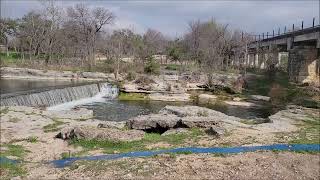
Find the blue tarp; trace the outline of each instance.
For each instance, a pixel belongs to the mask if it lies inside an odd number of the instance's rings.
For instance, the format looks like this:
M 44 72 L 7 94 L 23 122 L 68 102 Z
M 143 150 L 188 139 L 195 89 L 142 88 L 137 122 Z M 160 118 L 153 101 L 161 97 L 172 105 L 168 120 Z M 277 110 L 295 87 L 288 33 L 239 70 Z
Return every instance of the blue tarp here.
M 273 144 L 275 145 L 254 146 L 250 146 L 228 147 L 213 147 L 205 148 L 193 147 L 189 147 L 170 149 L 163 150 L 147 151 L 141 151 L 124 153 L 104 155 L 95 156 L 75 157 L 68 158 L 64 159 L 51 161 L 56 168 L 62 168 L 70 165 L 74 162 L 78 160 L 110 160 L 122 158 L 127 157 L 144 157 L 153 156 L 158 154 L 169 153 L 181 153 L 185 152 L 192 153 L 209 153 L 228 154 L 232 153 L 251 152 L 261 150 L 265 150 L 288 151 L 307 151 L 320 152 L 320 144 L 295 144 L 291 145 L 285 144 Z

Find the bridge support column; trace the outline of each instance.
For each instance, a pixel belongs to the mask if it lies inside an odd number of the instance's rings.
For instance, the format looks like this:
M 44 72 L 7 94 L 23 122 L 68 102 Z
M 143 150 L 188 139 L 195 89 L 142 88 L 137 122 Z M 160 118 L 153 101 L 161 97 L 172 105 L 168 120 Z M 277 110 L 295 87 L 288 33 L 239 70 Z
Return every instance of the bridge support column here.
M 248 67 L 252 67 L 254 63 L 255 54 L 251 53 L 253 54 L 248 54 L 248 57 L 246 65 Z
M 268 55 L 268 54 L 265 48 L 261 48 L 257 61 L 258 61 L 256 65 L 257 68 L 261 69 L 265 69 L 266 60 Z
M 290 80 L 291 80 L 298 83 L 305 83 L 312 84 L 318 86 L 320 85 L 319 78 L 320 78 L 319 74 L 320 70 L 320 49 L 318 49 L 314 46 L 296 46 L 289 50 L 288 67 L 288 73 Z

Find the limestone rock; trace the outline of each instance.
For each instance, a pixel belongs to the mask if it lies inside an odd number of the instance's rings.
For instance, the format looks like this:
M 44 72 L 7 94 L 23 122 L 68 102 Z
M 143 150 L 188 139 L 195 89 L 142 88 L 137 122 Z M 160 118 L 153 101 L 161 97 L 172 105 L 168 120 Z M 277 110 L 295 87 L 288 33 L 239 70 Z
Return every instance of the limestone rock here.
M 206 128 L 214 126 L 220 126 L 220 120 L 214 117 L 209 117 L 187 116 L 189 117 L 184 117 L 182 120 L 182 126 L 184 126 L 190 128 L 196 128 L 194 127 L 201 128 Z
M 152 114 L 139 116 L 131 119 L 127 121 L 127 125 L 129 128 L 150 131 L 154 132 L 154 131 L 162 133 L 169 129 L 180 128 L 191 128 L 195 127 L 202 128 L 218 127 L 222 127 L 227 124 L 227 127 L 246 126 L 239 122 L 242 119 L 235 117 L 226 115 L 220 112 L 206 108 L 195 106 L 182 106 L 184 107 L 176 106 L 167 106 L 160 111 L 159 110 L 159 114 Z
M 251 102 L 241 101 L 224 101 L 224 103 L 234 106 L 250 107 L 255 107 L 260 106 L 256 104 Z
M 266 96 L 258 95 L 251 95 L 251 97 L 253 100 L 257 100 L 260 101 L 258 100 L 266 101 L 270 101 L 270 97 Z
M 112 74 L 108 74 L 97 72 L 82 72 L 62 71 L 44 70 L 21 68 L 3 67 L 0 69 L 1 71 L 1 76 L 4 77 L 28 78 L 51 79 L 78 79 L 80 78 L 84 80 L 84 79 L 93 80 L 103 80 L 107 79 L 110 81 L 114 81 L 115 79 L 114 75 Z
M 142 115 L 131 119 L 127 121 L 127 126 L 132 129 L 136 129 L 145 130 L 159 128 L 164 128 L 169 129 L 175 127 L 180 120 L 181 119 L 177 116 L 168 114 L 151 114 L 147 115 Z
M 222 89 L 228 92 L 233 93 L 241 93 L 246 84 L 245 79 L 242 75 L 237 74 L 233 74 L 229 73 L 230 74 L 213 73 L 212 75 L 211 73 L 210 80 L 211 84 L 216 88 Z
M 182 101 L 180 102 L 190 101 L 190 94 L 185 93 L 181 94 L 177 94 L 161 93 L 153 93 L 149 95 L 149 99 L 151 100 L 164 101 Z
M 98 124 L 98 128 L 111 128 L 122 129 L 126 126 L 126 122 L 122 121 L 124 122 L 122 122 L 106 121 L 102 123 L 100 123 Z
M 186 128 L 175 128 L 177 129 L 172 129 L 168 130 L 162 134 L 160 135 L 163 136 L 176 134 L 187 133 L 190 131 Z
M 209 127 L 209 128 L 205 130 L 206 134 L 210 135 L 219 136 L 223 135 L 224 134 L 226 130 L 224 128 L 212 126 L 213 127 Z
M 60 133 L 56 136 L 57 138 L 66 139 L 88 139 L 86 140 L 94 139 L 101 140 L 120 141 L 129 141 L 140 140 L 144 137 L 144 133 L 143 131 L 135 130 L 121 131 L 123 130 L 108 128 L 100 128 L 94 127 L 84 126 L 82 127 L 76 127 L 70 128 L 70 127 L 62 129 Z

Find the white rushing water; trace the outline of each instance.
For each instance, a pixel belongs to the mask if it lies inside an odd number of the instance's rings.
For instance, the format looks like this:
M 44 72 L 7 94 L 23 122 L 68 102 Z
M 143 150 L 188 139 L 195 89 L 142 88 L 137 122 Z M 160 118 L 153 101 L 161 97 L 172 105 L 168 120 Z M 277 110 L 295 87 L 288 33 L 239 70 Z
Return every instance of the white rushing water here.
M 118 89 L 110 84 L 108 83 L 96 83 L 94 84 L 86 85 L 56 89 L 35 93 L 28 94 L 24 95 L 19 95 L 1 99 L 1 106 L 30 106 L 37 107 L 41 106 L 50 107 L 50 109 L 54 109 L 56 107 L 73 107 L 77 105 L 84 104 L 97 101 L 98 102 L 103 100 L 106 98 L 115 98 L 118 94 Z
M 107 99 L 113 99 L 117 97 L 118 95 L 118 88 L 107 83 L 102 83 L 104 84 L 100 84 L 100 90 L 96 95 L 92 97 L 84 98 L 77 100 L 64 103 L 49 107 L 49 108 L 46 109 L 48 110 L 56 111 L 67 110 L 77 106 L 87 104 L 98 102 L 103 102 Z

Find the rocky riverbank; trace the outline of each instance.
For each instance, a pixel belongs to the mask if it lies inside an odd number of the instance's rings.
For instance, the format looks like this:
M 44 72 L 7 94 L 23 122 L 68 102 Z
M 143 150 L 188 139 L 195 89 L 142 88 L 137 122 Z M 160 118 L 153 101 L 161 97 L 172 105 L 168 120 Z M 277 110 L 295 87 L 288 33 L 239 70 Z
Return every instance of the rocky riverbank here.
M 67 80 L 72 80 L 93 81 L 104 81 L 115 82 L 116 80 L 115 76 L 111 73 L 109 74 L 97 72 L 80 72 L 64 71 L 42 70 L 35 69 L 21 68 L 5 67 L 1 67 L 0 72 L 2 73 L 0 74 L 2 78 L 23 79 L 46 79 Z M 120 79 L 121 81 L 121 76 Z
M 319 163 L 319 159 L 313 158 L 317 155 L 301 155 L 294 153 L 250 153 L 239 155 L 233 155 L 226 158 L 207 155 L 166 155 L 150 158 L 118 160 L 107 162 L 80 162 L 69 168 L 56 169 L 49 165 L 41 163 L 50 160 L 58 159 L 68 156 L 98 155 L 102 153 L 113 153 L 144 150 L 152 149 L 193 146 L 205 147 L 220 146 L 242 146 L 281 143 L 304 143 L 317 142 L 319 138 L 317 128 L 319 126 L 318 109 L 312 109 L 292 106 L 269 117 L 269 123 L 255 124 L 250 121 L 226 115 L 210 109 L 194 106 L 167 106 L 157 114 L 144 115 L 133 118 L 126 122 L 102 122 L 93 118 L 92 110 L 78 109 L 56 112 L 43 109 L 27 107 L 1 107 L 1 155 L 11 159 L 23 160 L 22 164 L 17 165 L 24 173 L 18 174 L 30 179 L 87 177 L 96 178 L 102 177 L 100 170 L 104 169 L 102 174 L 120 178 L 130 177 L 135 178 L 141 177 L 141 174 L 129 169 L 124 169 L 120 166 L 102 166 L 97 169 L 99 163 L 131 164 L 130 167 L 137 168 L 141 163 L 153 171 L 159 167 L 159 172 L 175 171 L 174 175 L 178 176 L 187 171 L 177 169 L 173 166 L 177 159 L 188 172 L 193 169 L 203 178 L 212 178 L 213 176 L 205 170 L 209 168 L 209 164 L 199 162 L 206 162 L 216 160 L 210 167 L 221 165 L 225 162 L 237 161 L 247 156 L 254 157 L 265 163 L 271 163 L 274 159 L 290 157 L 287 163 L 295 165 L 297 161 L 311 165 Z M 271 168 L 266 177 L 283 177 L 298 169 L 291 168 L 277 175 L 277 168 Z M 309 169 L 307 174 L 303 168 L 299 166 L 300 176 L 316 177 L 318 172 Z M 161 173 L 151 173 L 149 177 L 163 178 L 168 177 Z M 194 166 L 190 167 L 188 164 L 197 160 L 203 168 L 199 169 Z M 12 172 L 6 168 L 0 172 L 5 176 L 10 177 Z M 255 167 L 254 163 L 246 159 L 247 167 Z M 284 168 L 284 164 L 276 160 L 277 166 Z M 216 172 L 224 174 L 223 170 L 218 168 Z M 243 167 L 238 163 L 234 163 L 236 168 Z M 167 167 L 162 166 L 163 163 L 169 163 Z M 271 160 L 266 162 L 262 157 Z M 145 172 L 144 168 L 137 172 Z M 244 173 L 235 169 L 234 172 Z M 304 161 L 309 158 L 313 161 Z M 159 164 L 151 164 L 155 161 Z M 232 172 L 229 176 L 234 177 Z M 92 170 L 84 170 L 90 168 Z

